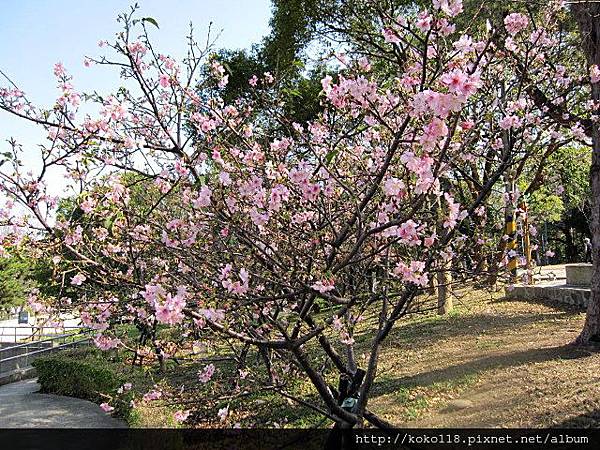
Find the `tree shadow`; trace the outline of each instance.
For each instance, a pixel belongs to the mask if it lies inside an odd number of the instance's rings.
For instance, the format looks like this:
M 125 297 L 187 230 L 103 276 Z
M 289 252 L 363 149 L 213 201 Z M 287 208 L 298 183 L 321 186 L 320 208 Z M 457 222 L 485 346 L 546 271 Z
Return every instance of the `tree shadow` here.
M 468 375 L 504 368 L 515 367 L 532 363 L 537 363 L 559 359 L 578 359 L 593 355 L 589 351 L 568 345 L 563 346 L 531 349 L 519 352 L 497 353 L 480 358 L 423 373 L 397 378 L 381 380 L 374 385 L 373 393 L 374 397 L 392 393 L 403 387 L 412 386 L 428 386 L 438 383 L 443 383 L 452 380 L 461 379 Z
M 537 305 L 543 305 L 547 307 L 550 307 L 556 310 L 568 313 L 574 315 L 582 313 L 586 311 L 586 306 L 581 306 L 573 305 L 555 300 L 545 299 L 542 298 L 538 299 L 510 298 L 502 298 L 496 302 L 515 302 L 515 301 Z
M 591 411 L 584 412 L 579 415 L 569 418 L 561 422 L 552 425 L 553 428 L 596 428 L 600 427 L 600 409 L 590 410 Z
M 565 311 L 566 312 L 557 312 L 522 314 L 517 315 L 511 314 L 504 314 L 482 313 L 463 316 L 430 316 L 418 321 L 407 321 L 403 324 L 401 319 L 390 334 L 386 346 L 395 345 L 404 345 L 409 344 L 419 348 L 424 345 L 431 346 L 437 342 L 449 339 L 458 339 L 464 336 L 471 336 L 485 334 L 499 333 L 551 319 L 556 320 L 568 319 L 574 313 Z M 355 339 L 358 344 L 370 344 L 371 335 L 366 332 L 355 335 Z

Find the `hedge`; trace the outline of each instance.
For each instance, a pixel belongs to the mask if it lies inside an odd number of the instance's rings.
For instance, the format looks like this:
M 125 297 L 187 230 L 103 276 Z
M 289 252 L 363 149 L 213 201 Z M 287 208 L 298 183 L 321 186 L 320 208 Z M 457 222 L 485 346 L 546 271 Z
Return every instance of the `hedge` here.
M 97 349 L 87 348 L 68 351 L 37 359 L 32 364 L 36 369 L 42 392 L 68 396 L 89 400 L 98 403 L 106 401 L 101 393 L 113 393 L 123 382 L 123 378 L 113 371 Z

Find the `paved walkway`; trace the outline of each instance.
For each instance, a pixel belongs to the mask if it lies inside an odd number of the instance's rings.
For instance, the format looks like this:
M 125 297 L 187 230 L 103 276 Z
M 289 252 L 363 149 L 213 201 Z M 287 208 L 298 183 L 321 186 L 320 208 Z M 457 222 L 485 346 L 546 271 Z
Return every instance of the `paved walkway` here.
M 40 388 L 36 378 L 0 386 L 0 428 L 126 428 L 126 423 L 103 412 L 97 404 L 84 400 L 62 396 L 36 393 Z

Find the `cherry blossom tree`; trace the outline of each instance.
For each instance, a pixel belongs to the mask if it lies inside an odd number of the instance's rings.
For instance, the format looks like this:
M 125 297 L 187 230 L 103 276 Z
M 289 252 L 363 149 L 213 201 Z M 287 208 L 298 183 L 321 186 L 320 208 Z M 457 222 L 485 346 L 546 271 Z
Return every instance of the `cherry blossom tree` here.
M 114 43 L 99 42 L 110 54 L 85 59 L 85 64 L 107 66 L 119 72 L 124 85 L 111 95 L 79 93 L 65 66 L 54 65 L 60 96 L 50 108 L 36 107 L 14 83 L 0 89 L 0 109 L 42 126 L 49 138 L 39 149 L 39 170 L 27 170 L 19 143 L 11 141 L 0 175 L 7 200 L 1 216 L 16 238 L 28 234 L 37 236 L 35 252 L 50 258 L 61 286 L 79 293 L 78 297 L 43 298 L 32 293 L 31 304 L 48 310 L 78 309 L 84 324 L 99 331 L 94 343 L 102 349 L 124 348 L 140 359 L 153 353 L 161 364 L 201 344 L 226 343 L 236 354 L 242 379 L 249 349 L 255 349 L 267 368 L 268 380 L 253 380 L 326 416 L 341 426 L 361 425 L 365 420 L 378 428 L 389 425 L 367 407 L 383 345 L 400 318 L 421 306 L 431 278 L 474 248 L 473 232 L 490 199 L 502 189 L 504 176 L 561 142 L 586 138 L 577 122 L 557 123 L 552 111 L 535 99 L 537 85 L 559 79 L 555 95 L 577 97 L 581 77 L 565 75 L 550 9 L 545 28 L 534 28 L 526 15 L 510 13 L 502 24 L 491 24 L 482 36 L 457 35 L 452 19 L 462 11 L 461 0 L 434 1 L 431 9 L 396 17 L 382 14 L 379 43 L 385 54 L 354 59 L 336 55 L 337 76 L 322 78 L 323 114 L 306 125 L 288 120 L 275 77 L 269 73 L 257 74 L 247 81 L 250 94 L 258 84 L 261 91 L 225 105 L 218 92 L 227 85 L 228 71 L 190 36 L 187 57 L 179 62 L 158 52 L 148 36 L 153 20 L 137 18 L 135 9 L 119 18 L 123 26 Z M 47 194 L 47 174 L 59 167 L 77 193 L 77 206 L 57 215 L 59 200 Z M 316 403 L 286 393 L 286 382 L 296 376 L 309 379 L 320 400 Z M 134 323 L 141 331 L 139 344 L 132 345 L 119 336 L 119 324 Z M 371 68 L 380 56 L 395 65 L 396 77 L 381 77 Z M 178 338 L 168 342 L 158 338 L 158 328 L 176 329 Z M 366 338 L 366 359 L 357 358 L 357 332 Z M 199 375 L 199 383 L 209 383 L 216 368 L 208 364 Z M 186 420 L 189 414 L 178 410 L 177 420 Z M 229 412 L 224 408 L 218 415 L 225 420 Z M 152 391 L 147 400 L 161 397 Z

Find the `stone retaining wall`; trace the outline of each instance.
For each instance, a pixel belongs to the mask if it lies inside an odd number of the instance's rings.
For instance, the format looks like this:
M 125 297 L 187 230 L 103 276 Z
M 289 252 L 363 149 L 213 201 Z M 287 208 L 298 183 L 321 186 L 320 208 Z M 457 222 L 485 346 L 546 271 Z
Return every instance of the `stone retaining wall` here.
M 538 285 L 520 285 L 516 286 L 511 290 L 506 289 L 506 297 L 511 299 L 534 300 L 547 300 L 585 308 L 588 304 L 590 296 L 590 288 L 560 284 L 551 285 L 543 284 Z
M 580 286 L 585 286 L 589 287 L 591 285 L 591 281 L 593 270 L 593 265 L 589 263 L 580 263 L 576 264 L 566 264 L 565 267 L 566 275 L 566 279 L 567 285 Z

